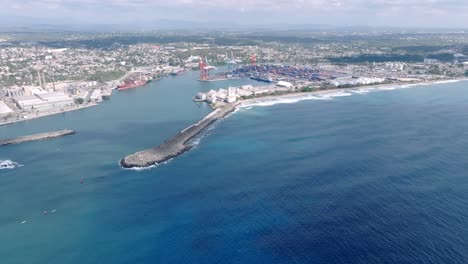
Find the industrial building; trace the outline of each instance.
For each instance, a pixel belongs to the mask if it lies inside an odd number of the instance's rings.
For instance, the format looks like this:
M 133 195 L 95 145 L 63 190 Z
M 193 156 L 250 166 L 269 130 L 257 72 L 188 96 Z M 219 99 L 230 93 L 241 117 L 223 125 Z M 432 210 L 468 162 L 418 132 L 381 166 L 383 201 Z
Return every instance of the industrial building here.
M 97 102 L 102 100 L 102 93 L 100 89 L 95 89 L 92 93 L 89 99 L 92 101 Z
M 334 80 L 329 82 L 331 86 L 332 85 L 336 87 L 345 86 L 356 86 L 363 85 L 380 84 L 384 82 L 386 78 L 374 78 L 360 77 L 358 78 L 342 78 Z
M 293 88 L 293 84 L 289 82 L 283 81 L 279 81 L 277 84 L 278 87 Z
M 14 112 L 11 108 L 6 105 L 3 101 L 0 101 L 0 117 L 6 116 L 7 115 L 13 112 Z
M 251 85 L 246 85 L 239 87 L 230 87 L 227 89 L 211 90 L 206 93 L 198 93 L 194 100 L 201 101 L 205 101 L 209 103 L 214 104 L 218 102 L 233 103 L 237 101 L 240 98 L 252 96 L 264 95 L 270 93 L 270 91 L 264 87 L 254 87 Z M 280 89 L 284 90 L 284 88 L 275 88 L 272 86 L 268 86 L 274 90 L 278 90 Z
M 25 94 L 25 92 L 23 88 L 19 87 L 13 87 L 6 89 L 6 92 L 7 96 L 11 97 L 24 96 Z
M 66 94 L 62 92 L 54 92 L 52 93 L 43 94 L 39 95 L 25 96 L 15 97 L 14 100 L 20 109 L 27 111 L 31 111 L 35 110 L 38 111 L 49 111 L 58 110 L 62 108 L 73 106 L 75 105 L 73 98 Z

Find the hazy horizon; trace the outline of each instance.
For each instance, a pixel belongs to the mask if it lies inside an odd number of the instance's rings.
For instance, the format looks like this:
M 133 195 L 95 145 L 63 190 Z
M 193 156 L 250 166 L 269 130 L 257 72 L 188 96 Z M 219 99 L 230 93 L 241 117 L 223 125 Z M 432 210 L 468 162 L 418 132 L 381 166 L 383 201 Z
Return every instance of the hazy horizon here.
M 231 1 L 209 0 L 175 0 L 171 1 L 151 0 L 39 0 L 35 1 L 27 0 L 0 0 L 2 7 L 0 11 L 0 23 L 7 25 L 28 25 L 38 23 L 60 25 L 81 25 L 86 26 L 100 24 L 144 26 L 157 28 L 157 23 L 162 21 L 173 22 L 211 26 L 231 25 L 244 26 L 255 25 L 267 27 L 269 25 L 316 25 L 349 26 L 396 27 L 407 28 L 465 28 L 468 20 L 464 14 L 468 9 L 468 3 L 451 0 L 407 0 L 388 1 L 382 0 L 295 0 L 291 1 L 281 0 L 268 1 L 264 0 L 251 1 L 247 0 Z

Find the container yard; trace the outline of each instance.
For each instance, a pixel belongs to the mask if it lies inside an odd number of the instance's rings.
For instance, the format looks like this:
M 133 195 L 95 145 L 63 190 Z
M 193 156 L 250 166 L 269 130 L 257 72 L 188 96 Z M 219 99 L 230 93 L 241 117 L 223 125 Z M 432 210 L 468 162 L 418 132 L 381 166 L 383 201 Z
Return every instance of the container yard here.
M 347 76 L 349 74 L 342 72 L 336 72 L 320 70 L 320 69 L 307 66 L 299 66 L 281 65 L 267 64 L 265 65 L 249 65 L 236 69 L 231 73 L 234 75 L 252 78 L 253 79 L 267 82 L 290 81 L 302 80 L 303 81 L 320 82 L 332 80 L 338 78 Z

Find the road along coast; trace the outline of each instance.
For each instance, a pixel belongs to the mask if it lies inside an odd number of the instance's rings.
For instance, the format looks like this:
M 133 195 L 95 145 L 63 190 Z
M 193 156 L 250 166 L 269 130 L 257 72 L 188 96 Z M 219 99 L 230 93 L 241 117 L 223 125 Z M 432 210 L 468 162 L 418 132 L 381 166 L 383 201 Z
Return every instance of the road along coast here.
M 41 140 L 50 139 L 63 136 L 75 134 L 75 131 L 71 130 L 62 130 L 60 131 L 56 131 L 50 132 L 31 135 L 18 137 L 9 139 L 4 139 L 0 140 L 0 146 L 8 145 L 13 144 L 18 144 L 28 142 Z
M 215 110 L 198 122 L 186 128 L 178 133 L 173 137 L 167 140 L 160 145 L 156 147 L 134 153 L 124 158 L 120 161 L 120 165 L 125 168 L 143 168 L 162 163 L 168 160 L 178 156 L 191 149 L 194 145 L 189 144 L 189 141 L 199 134 L 210 125 L 214 122 L 226 116 L 235 110 L 238 104 L 239 103 L 231 103 Z

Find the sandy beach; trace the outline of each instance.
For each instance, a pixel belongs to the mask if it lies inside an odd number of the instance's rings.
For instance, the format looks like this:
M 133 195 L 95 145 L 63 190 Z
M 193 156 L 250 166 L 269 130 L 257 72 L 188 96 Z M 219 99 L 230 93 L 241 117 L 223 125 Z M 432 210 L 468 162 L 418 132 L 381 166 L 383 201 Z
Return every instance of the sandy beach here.
M 273 95 L 263 96 L 247 99 L 241 100 L 239 106 L 240 107 L 246 107 L 254 105 L 259 103 L 272 102 L 280 100 L 289 99 L 298 99 L 296 100 L 306 99 L 309 97 L 316 95 L 321 95 L 361 91 L 364 90 L 389 90 L 398 89 L 398 87 L 413 86 L 419 86 L 426 85 L 447 83 L 463 81 L 467 81 L 468 78 L 458 78 L 460 79 L 455 79 L 435 81 L 408 82 L 398 82 L 386 84 L 371 85 L 365 86 L 358 86 L 343 88 L 334 88 L 330 89 L 313 91 L 309 92 L 296 92 L 279 95 Z

